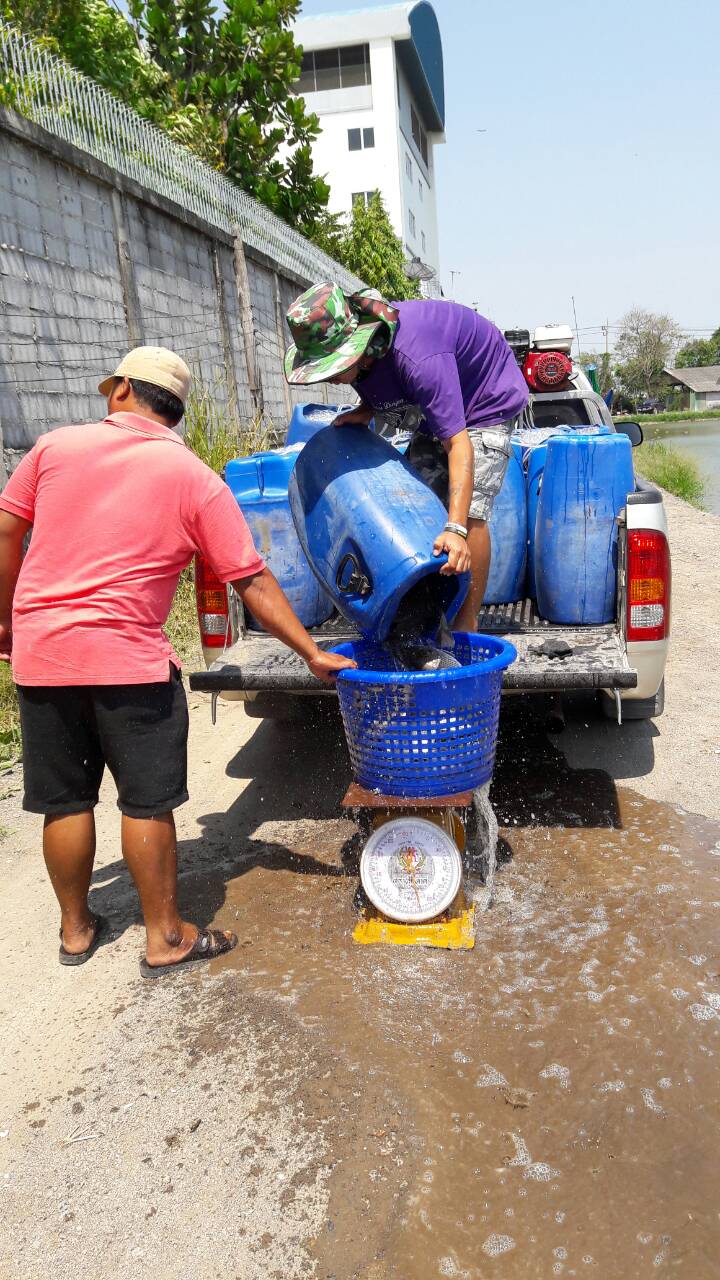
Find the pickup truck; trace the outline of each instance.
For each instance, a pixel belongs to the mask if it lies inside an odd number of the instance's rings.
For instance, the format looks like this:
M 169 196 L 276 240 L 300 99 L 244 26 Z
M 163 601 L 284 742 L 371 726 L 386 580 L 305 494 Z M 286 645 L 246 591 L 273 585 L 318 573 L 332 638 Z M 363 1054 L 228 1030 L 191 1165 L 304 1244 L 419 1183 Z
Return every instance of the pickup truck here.
M 504 693 L 562 693 L 579 690 L 596 690 L 604 713 L 617 721 L 658 717 L 664 708 L 664 676 L 669 634 L 670 566 L 666 517 L 660 490 L 639 478 L 619 517 L 617 603 L 614 621 L 603 625 L 560 625 L 541 618 L 535 601 L 527 597 L 510 604 L 483 606 L 478 619 L 478 631 L 508 638 L 517 649 L 518 659 L 505 673 Z M 321 699 L 336 698 L 335 692 L 315 680 L 302 660 L 269 635 L 247 628 L 239 599 L 215 580 L 207 564 L 196 564 L 196 588 L 206 670 L 191 673 L 190 688 L 211 693 L 215 699 L 242 700 L 250 717 L 285 719 L 301 716 Z M 584 427 L 603 424 L 628 435 L 634 445 L 642 441 L 642 430 L 635 422 L 614 428 L 610 412 L 581 369 L 574 365 L 564 383 L 544 388 L 536 376 L 531 383 L 531 405 L 535 428 Z M 357 635 L 339 614 L 311 634 L 325 649 Z

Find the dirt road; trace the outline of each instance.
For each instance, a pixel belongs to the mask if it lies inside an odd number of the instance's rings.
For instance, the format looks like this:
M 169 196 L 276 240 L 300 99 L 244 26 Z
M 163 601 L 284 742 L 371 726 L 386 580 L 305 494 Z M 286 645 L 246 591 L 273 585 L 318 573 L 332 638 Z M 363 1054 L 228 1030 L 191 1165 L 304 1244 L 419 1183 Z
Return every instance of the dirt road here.
M 215 730 L 203 704 L 191 715 L 192 800 L 179 815 L 183 898 L 194 917 L 237 929 L 239 949 L 209 970 L 144 984 L 136 969 L 142 943 L 135 899 L 117 847 L 118 821 L 109 789 L 98 812 L 101 839 L 91 905 L 111 917 L 114 938 L 76 972 L 57 966 L 57 912 L 38 853 L 39 823 L 18 811 L 18 780 L 5 774 L 2 789 L 4 915 L 0 1151 L 3 1197 L 2 1280 L 95 1280 L 99 1276 L 279 1280 L 430 1280 L 435 1277 L 654 1276 L 666 1272 L 701 1280 L 717 1275 L 718 1032 L 720 1008 L 720 834 L 711 712 L 719 694 L 698 629 L 688 624 L 697 583 L 678 563 L 676 546 L 675 629 L 689 647 L 676 646 L 668 687 L 670 713 L 653 736 L 632 726 L 621 764 L 616 737 L 580 705 L 568 735 L 552 740 L 522 702 L 505 714 L 493 794 L 503 842 L 496 906 L 480 920 L 476 949 L 465 954 L 356 947 L 351 940 L 358 841 L 338 806 L 348 778 L 344 743 L 337 724 L 314 736 L 247 720 L 238 707 L 223 706 Z M 694 538 L 718 529 L 690 513 Z

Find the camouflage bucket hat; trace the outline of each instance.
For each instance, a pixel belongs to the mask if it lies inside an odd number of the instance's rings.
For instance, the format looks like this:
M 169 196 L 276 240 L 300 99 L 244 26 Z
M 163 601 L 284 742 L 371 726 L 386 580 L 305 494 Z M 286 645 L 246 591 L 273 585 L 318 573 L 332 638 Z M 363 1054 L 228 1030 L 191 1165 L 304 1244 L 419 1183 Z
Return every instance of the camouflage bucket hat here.
M 397 322 L 397 312 L 374 291 L 367 290 L 347 298 L 340 286 L 332 283 L 323 283 L 309 289 L 292 304 L 285 316 L 294 341 L 285 355 L 285 373 L 289 384 L 302 385 L 324 381 L 351 368 L 366 353 L 371 342 L 379 334 L 384 335 L 374 354 L 385 354 L 391 342 Z

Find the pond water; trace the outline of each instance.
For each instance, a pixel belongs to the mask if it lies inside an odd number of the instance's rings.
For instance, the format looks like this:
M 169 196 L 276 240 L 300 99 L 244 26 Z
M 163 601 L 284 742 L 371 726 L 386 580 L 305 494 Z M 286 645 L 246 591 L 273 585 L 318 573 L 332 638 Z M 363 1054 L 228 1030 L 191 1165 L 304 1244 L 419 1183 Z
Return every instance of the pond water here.
M 652 419 L 640 418 L 646 440 L 663 442 L 674 447 L 692 457 L 707 480 L 704 504 L 706 509 L 720 515 L 720 416 L 716 419 L 652 423 Z

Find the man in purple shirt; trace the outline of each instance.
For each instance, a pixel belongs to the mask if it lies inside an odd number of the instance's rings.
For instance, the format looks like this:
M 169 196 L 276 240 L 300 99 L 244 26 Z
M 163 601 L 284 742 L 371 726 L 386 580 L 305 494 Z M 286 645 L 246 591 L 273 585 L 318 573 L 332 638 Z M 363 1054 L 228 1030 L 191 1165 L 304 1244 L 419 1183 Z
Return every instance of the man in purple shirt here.
M 347 297 L 337 284 L 326 283 L 311 288 L 294 302 L 286 315 L 294 342 L 286 354 L 285 369 L 289 383 L 303 385 L 324 381 L 352 384 L 362 403 L 337 417 L 336 422 L 368 423 L 377 412 L 398 426 L 421 416 L 406 455 L 448 507 L 448 520 L 435 542 L 435 554 L 448 554 L 442 573 L 472 572 L 471 588 L 454 625 L 458 630 L 475 631 L 490 567 L 490 538 L 487 524 L 494 498 L 502 485 L 510 453 L 510 436 L 528 400 L 528 389 L 507 342 L 493 324 L 470 309 L 452 302 L 424 300 L 389 303 L 372 289 Z

